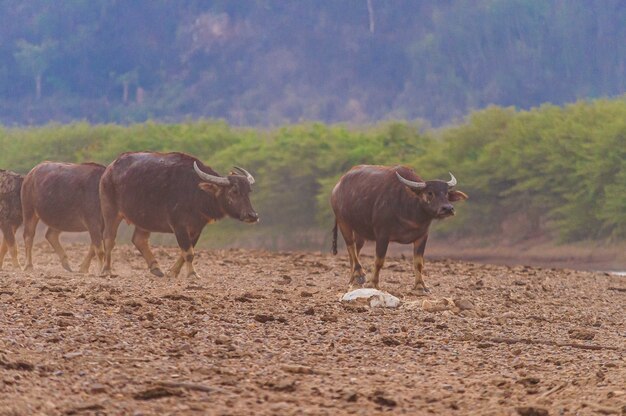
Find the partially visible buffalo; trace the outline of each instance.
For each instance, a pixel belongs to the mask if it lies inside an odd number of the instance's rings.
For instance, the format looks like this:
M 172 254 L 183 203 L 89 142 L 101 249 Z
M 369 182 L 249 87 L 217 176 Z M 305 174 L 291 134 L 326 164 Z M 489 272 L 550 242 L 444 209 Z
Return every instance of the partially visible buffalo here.
M 17 246 L 15 240 L 15 233 L 17 229 L 22 223 L 22 215 L 20 191 L 24 177 L 16 173 L 0 169 L 0 228 L 3 234 L 3 240 L 0 249 L 0 270 L 2 269 L 4 258 L 9 249 L 11 253 L 13 264 L 17 269 L 21 267 L 18 259 L 17 250 Z
M 374 272 L 365 282 L 366 287 L 379 287 L 379 271 L 383 266 L 389 242 L 398 242 L 404 244 L 413 243 L 414 251 L 413 263 L 415 276 L 414 290 L 421 292 L 428 292 L 422 276 L 424 261 L 423 256 L 428 236 L 429 227 L 432 221 L 454 215 L 454 209 L 450 202 L 468 199 L 467 195 L 460 191 L 454 189 L 457 182 L 453 175 L 451 180 L 447 182 L 439 180 L 424 181 L 409 168 L 402 166 L 393 167 L 363 165 L 354 167 L 343 176 L 332 191 L 331 203 L 336 219 L 333 238 L 333 254 L 337 253 L 337 228 L 341 231 L 347 247 L 351 266 L 350 277 L 350 285 L 356 283 L 363 284 L 365 274 L 359 260 L 359 254 L 365 240 L 376 241 L 376 254 Z
M 111 253 L 114 246 L 118 227 L 123 219 L 136 227 L 131 239 L 146 261 L 149 271 L 160 278 L 163 274 L 149 246 L 148 240 L 151 232 L 174 233 L 181 251 L 180 257 L 168 272 L 168 277 L 177 277 L 185 263 L 188 276 L 197 276 L 193 263 L 195 246 L 205 225 L 227 216 L 249 223 L 258 222 L 258 216 L 252 207 L 249 197 L 254 178 L 241 167 L 224 178 L 193 156 L 181 153 L 130 152 L 122 154 L 109 165 L 101 179 L 100 192 L 104 222 L 105 263 L 101 275 L 111 275 Z
M 66 254 L 58 239 L 61 232 L 77 232 L 88 231 L 91 239 L 91 245 L 87 255 L 80 266 L 80 272 L 87 273 L 93 257 L 97 254 L 101 262 L 103 257 L 102 234 L 103 225 L 98 191 L 100 178 L 106 169 L 103 165 L 92 163 L 75 164 L 69 163 L 43 162 L 32 169 L 25 177 L 21 190 L 24 225 L 24 238 L 26 253 L 26 261 L 25 270 L 32 270 L 32 248 L 37 224 L 39 219 L 48 226 L 46 238 L 55 250 L 65 270 L 72 271 Z

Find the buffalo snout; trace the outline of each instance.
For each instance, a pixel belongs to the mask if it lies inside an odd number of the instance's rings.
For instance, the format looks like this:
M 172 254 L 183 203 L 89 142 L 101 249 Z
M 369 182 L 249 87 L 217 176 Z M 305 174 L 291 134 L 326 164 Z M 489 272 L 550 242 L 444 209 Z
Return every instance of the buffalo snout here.
M 251 213 L 247 213 L 242 216 L 241 220 L 247 223 L 255 223 L 259 221 L 259 215 L 255 212 L 249 212 Z
M 442 218 L 455 215 L 455 209 L 450 203 L 439 208 L 437 215 L 441 218 Z

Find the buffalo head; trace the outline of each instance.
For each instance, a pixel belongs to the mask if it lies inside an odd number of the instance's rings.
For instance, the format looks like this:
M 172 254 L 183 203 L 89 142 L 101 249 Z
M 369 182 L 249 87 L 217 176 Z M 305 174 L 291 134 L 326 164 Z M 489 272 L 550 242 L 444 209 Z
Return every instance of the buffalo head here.
M 226 177 L 212 175 L 202 171 L 198 166 L 194 161 L 194 170 L 203 181 L 198 185 L 203 191 L 211 193 L 215 196 L 223 212 L 232 217 L 248 223 L 256 223 L 260 218 L 253 208 L 249 197 L 251 190 L 251 186 L 255 181 L 252 175 L 243 168 L 235 167 L 233 171 Z
M 408 180 L 396 172 L 397 178 L 413 192 L 418 196 L 419 203 L 423 210 L 427 212 L 431 216 L 438 219 L 446 218 L 455 214 L 455 210 L 451 202 L 468 199 L 468 196 L 463 192 L 453 189 L 457 183 L 456 179 L 450 172 L 451 180 L 449 181 L 435 180 L 420 182 Z

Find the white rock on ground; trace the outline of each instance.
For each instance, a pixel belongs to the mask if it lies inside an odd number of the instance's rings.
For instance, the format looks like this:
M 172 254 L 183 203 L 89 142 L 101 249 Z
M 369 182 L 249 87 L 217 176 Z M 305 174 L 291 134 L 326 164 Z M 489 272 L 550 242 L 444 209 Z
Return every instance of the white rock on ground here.
M 380 307 L 395 308 L 400 305 L 400 299 L 388 293 L 376 289 L 366 288 L 360 288 L 344 294 L 341 299 L 342 302 L 349 302 L 361 300 L 366 301 L 371 308 Z

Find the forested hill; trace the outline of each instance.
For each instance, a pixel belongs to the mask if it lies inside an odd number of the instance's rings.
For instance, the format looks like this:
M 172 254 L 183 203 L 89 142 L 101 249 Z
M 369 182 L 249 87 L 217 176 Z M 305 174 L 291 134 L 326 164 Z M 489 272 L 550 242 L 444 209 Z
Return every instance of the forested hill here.
M 619 0 L 312 0 L 217 0 L 213 1 L 121 0 L 0 0 L 0 124 L 17 125 L 85 119 L 95 122 L 128 122 L 152 119 L 175 121 L 190 117 L 224 118 L 235 125 L 275 125 L 303 120 L 369 122 L 384 119 L 425 119 L 435 126 L 455 121 L 472 110 L 492 104 L 528 108 L 546 102 L 561 104 L 579 99 L 623 94 L 626 84 L 626 2 Z

